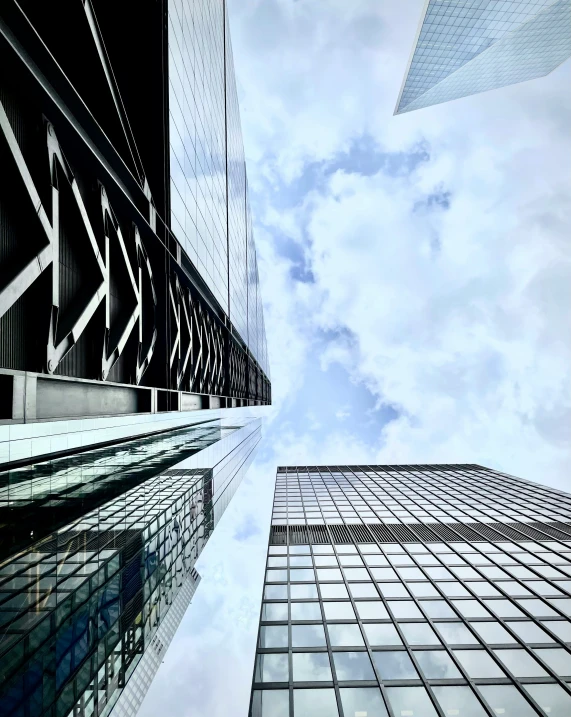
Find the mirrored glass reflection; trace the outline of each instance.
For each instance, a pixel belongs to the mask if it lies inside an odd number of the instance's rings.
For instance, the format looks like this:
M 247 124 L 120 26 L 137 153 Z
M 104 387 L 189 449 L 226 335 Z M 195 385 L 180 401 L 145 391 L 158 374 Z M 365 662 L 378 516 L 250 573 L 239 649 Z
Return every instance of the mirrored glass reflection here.
M 325 634 L 323 625 L 319 624 L 320 625 L 292 625 L 291 629 L 292 639 L 292 647 L 320 647 L 326 645 Z
M 291 602 L 291 621 L 301 621 L 320 620 L 322 619 L 320 606 L 318 602 Z
M 431 679 L 454 679 L 461 678 L 462 675 L 447 652 L 443 650 L 424 650 L 414 652 L 415 657 L 426 678 Z
M 551 717 L 568 717 L 571 713 L 571 696 L 558 685 L 554 684 L 525 684 L 524 688 L 532 697 L 544 712 Z
M 505 717 L 536 717 L 537 712 L 531 705 L 519 692 L 514 686 L 506 685 L 482 685 L 477 688 L 495 714 Z
M 411 679 L 418 679 L 418 673 L 406 651 L 403 650 L 399 651 L 383 651 L 373 652 L 373 658 L 378 672 L 382 680 Z
M 365 601 L 356 603 L 356 608 L 360 618 L 363 620 L 386 619 L 388 618 L 388 612 L 381 601 L 377 600 L 378 601 Z
M 440 641 L 434 631 L 427 622 L 423 622 L 421 623 L 399 623 L 399 626 L 409 644 L 414 645 L 441 645 Z
M 363 625 L 364 630 L 368 641 L 371 646 L 401 645 L 402 641 L 394 625 L 390 624 L 376 624 L 368 623 Z
M 275 626 L 261 626 L 260 631 L 259 644 L 260 648 L 265 648 L 288 647 L 288 625 L 277 625 Z
M 387 695 L 392 708 L 395 715 L 410 717 L 415 717 L 418 715 L 422 717 L 436 717 L 437 713 L 424 687 L 418 686 L 412 686 L 410 687 L 387 687 Z
M 323 604 L 326 620 L 355 620 L 356 618 L 353 608 L 350 602 L 324 602 Z
M 294 713 L 295 717 L 303 717 L 311 715 L 311 717 L 338 717 L 339 714 L 334 690 L 330 688 L 322 689 L 294 689 L 293 693 L 294 699 Z
M 260 682 L 286 682 L 289 680 L 288 653 L 267 653 L 265 654 L 259 654 L 257 657 L 255 677 L 255 681 Z
M 293 679 L 296 682 L 311 681 L 331 681 L 332 677 L 328 653 L 293 653 L 292 657 L 293 673 Z
M 505 677 L 505 674 L 488 653 L 483 650 L 455 650 L 454 653 L 466 671 L 469 677 L 476 678 L 490 678 Z
M 333 656 L 337 678 L 339 681 L 358 680 L 376 680 L 375 675 L 367 652 L 334 652 Z
M 435 623 L 435 626 L 440 634 L 448 644 L 452 645 L 457 644 L 478 644 L 479 641 L 462 622 L 451 622 L 449 623 Z
M 253 694 L 252 705 L 252 717 L 289 717 L 289 690 L 255 690 Z
M 445 714 L 460 717 L 486 717 L 486 711 L 469 686 L 436 686 L 432 688 L 437 699 Z
M 264 603 L 262 610 L 262 621 L 287 621 L 288 617 L 288 607 L 287 603 Z
M 364 688 L 340 688 L 340 694 L 344 715 L 347 717 L 357 717 L 364 714 L 368 717 L 387 717 L 387 712 L 379 688 L 366 687 Z
M 328 624 L 329 639 L 332 646 L 336 647 L 349 646 L 358 646 L 365 645 L 358 624 Z

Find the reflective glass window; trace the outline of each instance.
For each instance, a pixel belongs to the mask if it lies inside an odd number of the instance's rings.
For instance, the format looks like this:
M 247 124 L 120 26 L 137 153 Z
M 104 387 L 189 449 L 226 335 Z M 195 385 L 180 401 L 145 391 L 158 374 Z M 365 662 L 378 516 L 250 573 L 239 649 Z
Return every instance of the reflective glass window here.
M 571 676 L 571 653 L 561 648 L 542 648 L 534 650 L 534 653 L 542 660 L 559 676 Z
M 322 598 L 327 599 L 334 599 L 338 598 L 340 599 L 349 597 L 347 590 L 344 584 L 320 584 L 320 590 Z
M 266 654 L 260 654 L 257 656 L 255 680 L 259 682 L 286 682 L 289 680 L 288 653 L 268 653 Z
M 418 686 L 410 687 L 387 687 L 387 695 L 392 708 L 395 715 L 406 717 L 436 717 L 437 713 L 424 687 Z
M 345 568 L 344 570 L 345 576 L 348 581 L 357 580 L 369 580 L 369 574 L 365 568 Z
M 456 614 L 452 609 L 444 600 L 422 600 L 420 604 L 422 608 L 430 618 L 453 618 L 458 616 Z
M 266 575 L 266 582 L 287 582 L 288 574 L 287 570 L 277 569 L 267 570 Z
M 403 633 L 408 643 L 412 645 L 440 645 L 441 643 L 436 634 L 427 622 L 421 622 L 419 623 L 399 623 L 399 626 Z
M 287 625 L 280 625 L 278 626 L 261 626 L 260 631 L 259 646 L 262 648 L 288 647 L 288 629 Z
M 356 603 L 356 608 L 360 618 L 363 620 L 384 619 L 388 619 L 388 613 L 382 602 L 377 600 L 378 601 L 365 601 Z
M 375 587 L 372 583 L 350 583 L 350 589 L 352 597 L 357 599 L 360 598 L 375 598 L 379 596 Z
M 455 600 L 453 602 L 454 606 L 460 614 L 467 618 L 484 617 L 491 617 L 490 614 L 482 604 L 475 600 Z
M 294 711 L 295 717 L 304 717 L 309 714 L 312 717 L 338 717 L 338 709 L 334 690 L 329 687 L 324 689 L 294 689 L 293 693 Z
M 499 600 L 484 600 L 484 603 L 494 612 L 501 617 L 525 617 L 521 610 L 509 600 L 497 599 Z
M 555 641 L 549 634 L 535 623 L 528 621 L 513 621 L 505 623 L 522 639 L 524 643 L 551 643 Z M 555 623 L 556 629 L 559 628 L 559 623 Z
M 365 715 L 368 717 L 387 717 L 387 712 L 379 688 L 363 687 L 365 688 L 340 688 L 340 696 L 344 714 L 348 717 L 353 717 L 359 715 Z
M 287 585 L 266 585 L 264 593 L 264 598 L 269 600 L 280 599 L 287 599 L 288 596 L 287 591 Z
M 331 681 L 332 677 L 328 653 L 324 652 L 313 652 L 311 653 L 293 653 L 292 657 L 293 673 L 293 680 L 297 682 L 304 681 Z
M 452 679 L 461 678 L 462 675 L 449 655 L 443 650 L 423 650 L 421 651 L 415 651 L 415 657 L 427 679 Z
M 432 688 L 437 699 L 445 714 L 460 717 L 486 717 L 486 712 L 469 686 L 436 686 Z
M 418 679 L 418 674 L 407 652 L 403 650 L 399 651 L 391 651 L 373 652 L 373 657 L 375 665 L 382 680 L 409 679 Z
M 291 602 L 291 621 L 306 620 L 317 620 L 321 621 L 322 617 L 319 603 L 315 602 Z
M 456 650 L 453 652 L 471 678 L 488 678 L 505 677 L 505 674 L 488 653 L 483 650 Z
M 252 717 L 289 717 L 289 690 L 257 690 L 253 692 L 252 709 Z
M 287 621 L 288 617 L 288 607 L 287 603 L 264 603 L 262 611 L 262 621 Z
M 488 644 L 501 644 L 514 643 L 516 642 L 515 638 L 496 621 L 476 622 L 471 623 L 472 627 L 478 634 L 482 641 Z
M 514 686 L 508 685 L 481 685 L 478 689 L 495 714 L 505 717 L 536 717 L 537 713 L 535 710 L 519 692 Z
M 405 587 L 402 583 L 378 583 L 378 587 L 383 596 L 388 598 L 391 597 L 409 597 L 409 594 Z
M 375 675 L 367 652 L 334 652 L 333 657 L 337 678 L 339 681 L 357 680 L 376 680 Z
M 315 577 L 313 569 L 290 569 L 290 580 L 293 582 L 301 582 L 299 581 L 307 582 L 314 581 Z
M 353 608 L 350 602 L 324 602 L 323 604 L 326 620 L 355 620 L 356 618 Z
M 317 568 L 317 576 L 319 581 L 342 581 L 342 575 L 340 569 L 336 568 Z
M 387 624 L 377 624 L 365 623 L 363 627 L 368 641 L 371 646 L 400 645 L 402 642 L 394 625 L 386 623 Z
M 410 583 L 408 586 L 409 590 L 417 597 L 440 597 L 438 592 L 431 583 L 425 582 L 419 582 L 417 583 Z
M 332 646 L 360 646 L 364 644 L 363 639 L 358 624 L 328 624 L 329 639 Z
M 551 717 L 569 717 L 571 714 L 571 696 L 562 689 L 559 685 L 553 684 L 525 684 L 524 688 L 539 705 L 544 712 Z
M 318 647 L 326 645 L 325 634 L 323 625 L 319 624 L 320 625 L 292 625 L 291 629 L 292 635 L 292 647 Z
M 290 592 L 292 600 L 307 599 L 313 599 L 318 597 L 317 589 L 315 584 L 311 584 L 302 584 L 290 585 Z

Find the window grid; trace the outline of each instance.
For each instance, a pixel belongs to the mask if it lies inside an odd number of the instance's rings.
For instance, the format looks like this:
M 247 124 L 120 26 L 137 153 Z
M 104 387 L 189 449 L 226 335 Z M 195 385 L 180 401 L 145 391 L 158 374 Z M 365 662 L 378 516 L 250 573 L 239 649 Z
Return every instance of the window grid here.
M 342 690 L 348 687 L 365 687 L 380 694 L 389 716 L 402 717 L 391 705 L 390 687 L 423 687 L 437 715 L 449 717 L 432 688 L 465 685 L 483 714 L 497 714 L 477 686 L 509 684 L 538 715 L 545 714 L 525 686 L 546 684 L 561 690 L 558 700 L 567 696 L 571 710 L 571 624 L 569 620 L 571 588 L 571 541 L 557 540 L 538 528 L 542 539 L 535 541 L 515 527 L 513 539 L 492 540 L 485 535 L 486 521 L 471 518 L 470 527 L 481 540 L 470 542 L 448 522 L 451 541 L 400 542 L 398 522 L 370 523 L 371 503 L 383 503 L 381 476 L 398 474 L 399 487 L 390 495 L 388 513 L 396 518 L 403 505 L 420 510 L 428 494 L 435 499 L 447 495 L 438 484 L 443 473 L 447 479 L 449 492 L 460 493 L 465 478 L 471 479 L 471 491 L 478 494 L 478 476 L 483 497 L 504 487 L 525 489 L 528 503 L 535 485 L 476 466 L 400 466 L 398 472 L 395 466 L 338 466 L 279 469 L 273 504 L 285 503 L 285 545 L 269 545 L 266 576 L 283 569 L 282 581 L 268 584 L 287 586 L 287 599 L 279 601 L 264 591 L 264 605 L 287 604 L 288 621 L 260 621 L 261 628 L 288 624 L 288 646 L 279 649 L 258 647 L 258 656 L 287 651 L 289 670 L 287 683 L 257 681 L 258 673 L 254 674 L 251 717 L 271 717 L 275 712 L 260 707 L 259 698 L 269 690 L 286 688 L 289 694 L 289 716 L 294 717 L 294 690 L 310 688 L 333 689 L 339 715 L 343 717 Z M 293 655 L 304 652 L 330 655 L 331 680 L 294 683 Z M 367 654 L 375 680 L 338 680 L 334 655 L 347 652 Z M 311 518 L 288 520 L 309 494 L 312 507 L 322 495 L 343 508 L 336 522 L 310 522 Z M 418 676 L 414 679 L 384 680 L 374 657 L 383 652 L 407 655 Z M 302 600 L 319 606 L 321 620 L 293 620 L 291 606 L 302 601 L 293 595 L 297 585 L 315 585 L 316 596 Z M 445 654 L 458 674 L 451 679 L 426 676 L 416 653 Z M 293 647 L 292 628 L 298 625 L 324 625 L 325 646 Z M 332 645 L 330 626 L 357 625 L 363 645 Z M 372 643 L 367 632 L 367 625 L 393 625 L 401 645 Z M 329 537 L 329 543 L 297 544 L 299 530 L 310 530 L 314 524 Z M 354 618 L 326 619 L 327 604 L 351 605 Z M 473 677 L 459 658 L 468 659 L 471 653 L 481 663 L 484 655 L 489 661 L 480 677 Z M 538 627 L 546 638 L 540 642 L 527 642 L 517 631 L 517 625 Z M 443 625 L 463 627 L 472 641 L 469 645 L 461 635 L 453 643 L 438 628 Z M 536 493 L 564 510 L 568 495 L 544 488 Z M 434 633 L 425 645 L 407 639 L 408 625 Z M 386 617 L 361 617 L 358 607 L 369 602 L 383 607 Z M 490 642 L 479 635 L 478 625 L 488 624 L 501 633 L 501 642 Z M 391 543 L 378 541 L 371 529 L 378 524 L 395 540 Z M 347 529 L 358 527 L 347 506 L 361 518 L 360 542 Z M 436 602 L 449 611 L 449 617 L 431 613 Z M 543 557 L 543 566 L 559 575 L 551 578 L 536 568 Z M 345 594 L 335 598 L 326 586 L 339 586 Z M 329 582 L 325 571 L 336 568 L 341 573 Z M 570 662 L 563 675 L 556 660 Z M 520 612 L 510 617 L 504 607 L 512 606 Z M 528 666 L 521 662 L 527 658 L 534 667 L 527 677 Z M 434 567 L 449 571 L 439 578 Z M 343 528 L 343 544 L 334 537 Z M 311 570 L 308 577 L 291 570 Z M 371 593 L 357 593 L 360 585 Z M 459 709 L 459 717 L 473 713 Z M 432 487 L 432 470 L 438 476 Z M 486 678 L 488 667 L 494 674 Z M 541 653 L 542 649 L 561 652 Z M 400 594 L 390 595 L 398 587 Z

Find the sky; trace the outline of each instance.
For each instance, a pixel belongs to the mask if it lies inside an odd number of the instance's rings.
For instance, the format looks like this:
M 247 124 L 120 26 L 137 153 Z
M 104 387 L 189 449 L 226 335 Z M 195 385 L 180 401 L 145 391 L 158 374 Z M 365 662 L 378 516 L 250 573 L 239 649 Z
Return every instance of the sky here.
M 229 0 L 228 4 L 271 369 L 273 404 L 265 419 L 264 438 L 255 461 L 196 565 L 203 579 L 139 713 L 141 717 L 239 716 L 247 713 L 276 465 L 355 463 L 477 463 L 561 489 L 570 489 L 571 463 L 571 262 L 569 250 L 571 219 L 571 61 L 546 77 L 398 116 L 392 115 L 420 16 L 422 0 Z

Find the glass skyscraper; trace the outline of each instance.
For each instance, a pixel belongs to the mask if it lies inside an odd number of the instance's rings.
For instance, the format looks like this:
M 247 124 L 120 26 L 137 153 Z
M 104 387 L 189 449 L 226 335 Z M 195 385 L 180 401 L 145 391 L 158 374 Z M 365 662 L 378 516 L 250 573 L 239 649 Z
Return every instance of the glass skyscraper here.
M 394 113 L 400 114 L 432 105 L 543 76 L 551 72 L 571 55 L 571 0 L 465 0 L 459 3 L 447 0 L 427 0 L 421 19 L 417 36 Z
M 51 460 L 39 461 L 0 472 L 0 716 L 5 717 L 107 717 L 132 717 L 137 711 L 200 579 L 193 566 L 248 468 L 261 435 L 260 419 L 234 416 L 230 419 L 211 419 L 195 425 Z
M 569 717 L 571 713 L 571 495 L 476 465 L 280 466 L 277 474 L 249 717 L 532 717 Z

